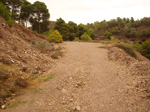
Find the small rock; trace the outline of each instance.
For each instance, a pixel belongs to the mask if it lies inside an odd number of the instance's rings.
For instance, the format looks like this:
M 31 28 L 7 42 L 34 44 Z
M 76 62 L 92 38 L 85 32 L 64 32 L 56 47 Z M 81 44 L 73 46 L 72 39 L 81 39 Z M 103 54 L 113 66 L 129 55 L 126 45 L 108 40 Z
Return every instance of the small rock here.
M 14 63 L 14 60 L 11 60 L 12 63 Z
M 76 106 L 75 109 L 76 111 L 80 111 L 81 109 L 81 107 L 80 106 Z
M 11 94 L 11 96 L 16 96 L 16 94 Z
M 62 101 L 62 104 L 65 105 L 67 103 L 64 101 Z
M 27 70 L 27 67 L 23 67 L 22 70 L 24 72 L 28 71 Z
M 69 80 L 72 80 L 74 78 L 70 77 Z
M 6 109 L 6 105 L 2 105 L 1 107 L 2 109 Z
M 61 90 L 63 91 L 61 92 L 66 93 L 66 90 L 64 89 Z
M 71 102 L 73 102 L 73 99 L 68 100 Z
M 51 106 L 51 103 L 49 103 L 48 106 Z

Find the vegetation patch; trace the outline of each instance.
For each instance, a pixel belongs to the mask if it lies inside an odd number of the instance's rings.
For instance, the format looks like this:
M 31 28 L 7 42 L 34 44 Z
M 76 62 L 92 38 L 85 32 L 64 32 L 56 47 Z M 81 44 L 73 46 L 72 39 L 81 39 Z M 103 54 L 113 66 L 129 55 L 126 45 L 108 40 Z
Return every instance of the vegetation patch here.
M 110 40 L 111 40 L 111 34 L 112 36 L 111 32 L 106 31 L 105 34 L 106 38 Z
M 59 51 L 56 51 L 55 53 L 50 56 L 54 59 L 58 59 L 62 57 L 63 56 L 63 52 Z
M 79 37 L 74 37 L 76 38 L 72 41 L 80 41 Z
M 21 78 L 17 78 L 15 81 L 15 85 L 21 87 L 22 88 L 26 88 L 28 86 L 28 82 L 24 79 Z
M 143 42 L 145 43 L 141 44 L 138 43 L 134 45 L 134 48 L 138 51 L 144 56 L 149 59 L 150 59 L 150 42 Z
M 127 44 L 123 43 L 119 43 L 115 45 L 117 46 L 116 47 L 123 49 L 126 53 L 135 58 L 137 58 L 137 56 L 134 49 L 132 45 Z
M 54 43 L 49 43 L 48 41 L 44 40 L 43 41 L 35 42 L 33 46 L 36 48 L 40 49 L 42 51 L 50 51 L 54 50 Z
M 91 41 L 93 39 L 86 33 L 85 33 L 81 36 L 81 40 L 84 41 Z
M 52 75 L 48 75 L 47 78 L 44 79 L 44 81 L 48 81 L 56 76 L 56 74 L 50 74 Z
M 54 31 L 49 35 L 47 40 L 50 42 L 61 43 L 63 42 L 62 35 L 58 32 L 60 31 L 56 30 Z
M 30 104 L 34 104 L 32 103 L 36 100 L 34 99 L 33 99 L 29 101 Z
M 111 41 L 116 42 L 120 42 L 120 40 L 116 38 L 111 38 Z
M 43 89 L 44 88 L 38 88 L 33 91 L 35 95 L 37 93 L 42 93 Z
M 30 101 L 17 101 L 12 104 L 7 107 L 9 108 L 14 108 L 20 105 L 28 103 Z

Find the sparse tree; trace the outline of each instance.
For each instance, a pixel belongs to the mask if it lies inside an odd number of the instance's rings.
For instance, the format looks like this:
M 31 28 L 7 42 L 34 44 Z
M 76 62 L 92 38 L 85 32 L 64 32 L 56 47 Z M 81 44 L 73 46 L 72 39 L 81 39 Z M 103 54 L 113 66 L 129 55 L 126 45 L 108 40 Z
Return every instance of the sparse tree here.
M 31 12 L 32 8 L 31 7 L 31 3 L 26 0 L 24 0 L 23 5 L 22 3 L 20 14 L 20 18 L 19 18 L 21 22 L 22 19 L 24 23 L 25 22 L 26 23 L 26 27 L 27 27 L 27 23 L 29 20 L 29 19 Z
M 38 32 L 36 33 L 41 33 L 41 34 L 49 30 L 48 25 L 49 27 L 49 16 L 50 18 L 49 10 L 48 10 L 46 5 L 45 4 L 45 3 L 37 1 L 32 5 L 32 15 L 30 19 L 30 23 L 32 24 L 32 30 Z

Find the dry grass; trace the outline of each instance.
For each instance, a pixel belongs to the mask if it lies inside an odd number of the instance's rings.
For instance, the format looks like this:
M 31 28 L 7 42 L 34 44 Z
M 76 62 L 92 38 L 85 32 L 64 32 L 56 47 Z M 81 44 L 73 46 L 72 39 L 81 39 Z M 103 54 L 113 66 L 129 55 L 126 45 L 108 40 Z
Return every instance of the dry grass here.
M 133 57 L 137 59 L 137 55 L 132 45 L 127 44 L 123 43 L 120 43 L 116 44 L 116 46 L 117 47 L 124 50 L 126 53 Z
M 11 94 L 16 93 L 19 89 L 24 88 L 26 88 L 28 86 L 28 82 L 24 79 L 23 80 L 19 74 L 18 76 L 19 72 L 17 69 L 18 68 L 17 66 L 12 64 L 13 65 L 9 65 L 2 63 L 0 63 L 0 105 L 3 105 L 6 98 L 11 96 Z
M 57 51 L 52 55 L 50 56 L 54 59 L 58 59 L 62 57 L 63 56 L 63 52 L 59 51 Z
M 47 76 L 44 80 L 44 81 L 48 81 L 56 76 L 56 74 L 51 74 Z
M 56 48 L 54 48 L 54 43 L 49 43 L 48 41 L 44 40 L 45 41 L 34 42 L 34 45 L 33 46 L 38 49 L 42 51 L 42 52 L 47 51 L 52 51 Z

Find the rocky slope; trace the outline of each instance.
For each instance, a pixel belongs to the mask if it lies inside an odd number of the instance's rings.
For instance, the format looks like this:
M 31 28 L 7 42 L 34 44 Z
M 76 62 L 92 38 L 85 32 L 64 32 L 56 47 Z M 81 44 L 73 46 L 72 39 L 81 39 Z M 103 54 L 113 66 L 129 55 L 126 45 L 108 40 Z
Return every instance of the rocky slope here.
M 11 29 L 1 17 L 0 19 L 0 46 L 0 62 L 3 62 L 7 64 L 7 63 L 11 64 L 16 64 L 20 66 L 27 67 L 29 72 L 35 72 L 36 69 L 38 69 L 42 71 L 45 71 L 49 69 L 51 65 L 50 64 L 50 58 L 41 53 L 38 49 L 32 47 L 32 43 L 36 42 L 37 41 L 41 41 L 46 38 L 45 37 L 38 34 L 34 33 L 20 25 L 19 26 L 16 22 Z M 43 64 L 44 63 L 46 64 Z
M 37 74 L 41 74 L 47 71 L 51 68 L 52 63 L 50 55 L 50 52 L 44 53 L 40 50 L 33 46 L 38 42 L 42 42 L 47 38 L 43 36 L 33 32 L 26 28 L 16 23 L 14 23 L 12 28 L 9 27 L 6 22 L 3 18 L 0 18 L 0 105 L 4 104 L 6 102 L 5 99 L 10 96 L 17 91 L 28 86 L 28 79 L 35 76 Z

